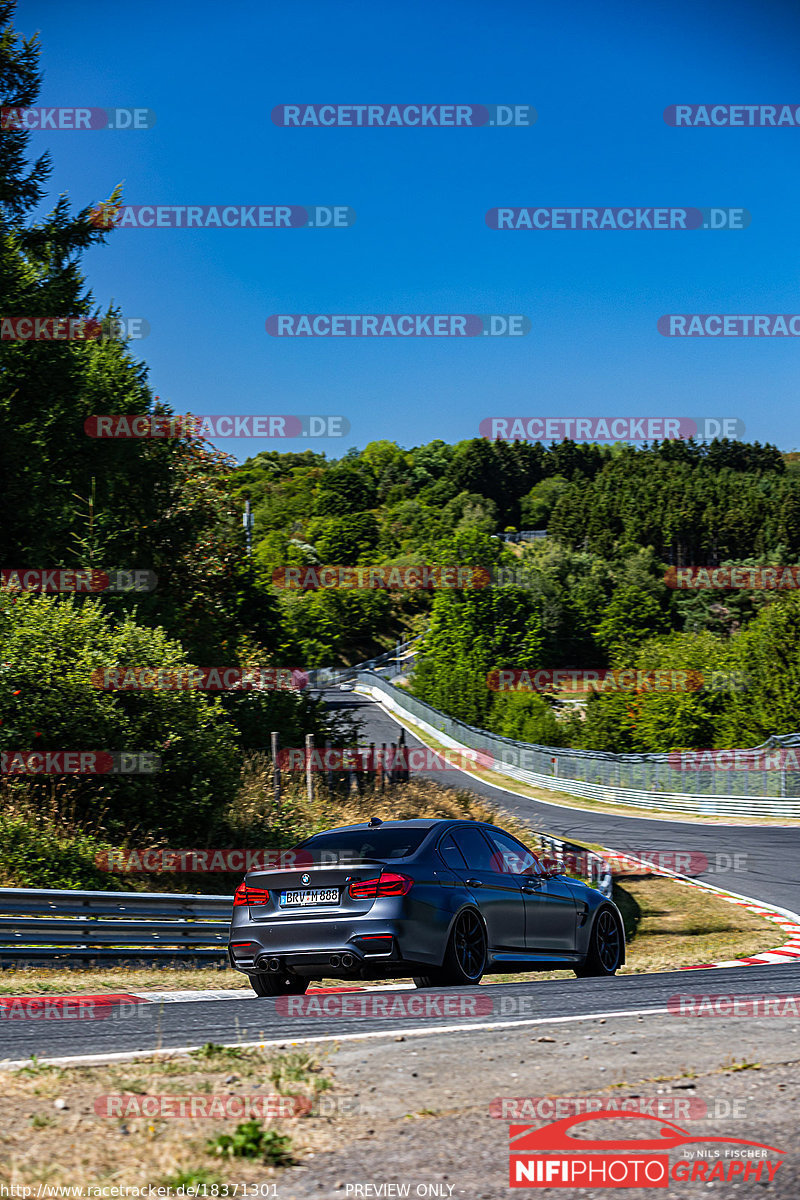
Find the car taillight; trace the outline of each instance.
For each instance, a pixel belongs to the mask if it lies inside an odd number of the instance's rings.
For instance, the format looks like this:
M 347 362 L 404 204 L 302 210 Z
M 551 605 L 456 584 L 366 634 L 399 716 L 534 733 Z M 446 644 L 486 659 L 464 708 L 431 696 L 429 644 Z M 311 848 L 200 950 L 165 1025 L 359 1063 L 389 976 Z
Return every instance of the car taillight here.
M 402 874 L 386 872 L 377 877 L 371 879 L 351 882 L 348 889 L 350 897 L 356 899 L 372 899 L 380 897 L 406 895 L 410 890 L 413 883 L 412 879 Z
M 234 894 L 233 907 L 262 905 L 267 903 L 269 898 L 269 894 L 268 890 L 258 888 L 248 887 L 243 881 L 237 888 Z

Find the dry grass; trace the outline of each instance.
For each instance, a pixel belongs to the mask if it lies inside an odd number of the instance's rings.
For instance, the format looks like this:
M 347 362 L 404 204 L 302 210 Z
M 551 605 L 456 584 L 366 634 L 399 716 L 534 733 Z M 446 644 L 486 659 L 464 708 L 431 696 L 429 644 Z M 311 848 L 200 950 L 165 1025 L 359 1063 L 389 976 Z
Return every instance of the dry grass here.
M 326 1114 L 263 1122 L 268 1127 L 291 1138 L 291 1152 L 295 1158 L 337 1146 L 341 1129 L 358 1122 L 356 1101 L 335 1091 L 324 1054 L 307 1055 L 303 1050 L 284 1054 L 216 1048 L 206 1053 L 115 1066 L 60 1069 L 42 1065 L 5 1074 L 0 1099 L 0 1182 L 9 1185 L 157 1185 L 188 1183 L 193 1175 L 200 1182 L 259 1182 L 278 1178 L 280 1173 L 261 1158 L 224 1158 L 206 1147 L 207 1140 L 235 1132 L 239 1119 L 191 1118 L 106 1117 L 95 1114 L 94 1101 L 104 1095 L 186 1096 L 191 1094 L 246 1097 L 276 1094 L 306 1096 Z
M 374 780 L 369 781 L 360 795 L 354 791 L 348 796 L 328 790 L 322 776 L 315 779 L 313 799 L 308 800 L 304 783 L 296 778 L 285 790 L 278 805 L 273 799 L 271 763 L 262 756 L 251 756 L 244 766 L 239 794 L 226 813 L 225 821 L 232 833 L 242 839 L 236 844 L 290 846 L 315 833 L 333 827 L 362 822 L 375 815 L 386 821 L 421 818 L 496 820 L 497 810 L 470 791 L 441 786 L 426 779 L 413 777 L 406 783 L 388 785 L 383 790 Z M 516 821 L 514 830 L 506 819 L 504 826 L 519 834 L 526 832 Z M 264 843 L 265 836 L 273 840 Z
M 633 933 L 626 973 L 672 970 L 677 966 L 687 966 L 746 957 L 781 945 L 786 938 L 778 926 L 747 910 L 700 889 L 662 878 L 637 876 L 624 878 L 615 888 L 615 898 L 622 913 L 629 937 Z
M 239 972 L 228 969 L 166 967 L 160 968 L 109 966 L 83 969 L 10 968 L 0 972 L 0 995 L 51 995 L 116 993 L 147 990 L 165 991 L 172 990 L 200 990 L 238 988 L 249 988 L 247 978 Z

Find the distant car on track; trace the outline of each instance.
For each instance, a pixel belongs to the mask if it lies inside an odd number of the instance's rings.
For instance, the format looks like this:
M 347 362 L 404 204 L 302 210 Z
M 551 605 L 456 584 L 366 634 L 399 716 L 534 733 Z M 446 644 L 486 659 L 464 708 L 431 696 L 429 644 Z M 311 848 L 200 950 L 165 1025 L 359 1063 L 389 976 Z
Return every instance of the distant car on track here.
M 317 834 L 295 847 L 299 867 L 249 871 L 235 895 L 229 942 L 230 965 L 247 974 L 257 995 L 303 994 L 312 980 L 330 977 L 359 981 L 411 976 L 418 987 L 476 985 L 485 974 L 567 968 L 579 975 L 612 976 L 625 960 L 624 926 L 617 906 L 598 891 L 542 863 L 535 853 L 505 831 L 487 823 L 462 820 L 380 821 L 375 819 Z

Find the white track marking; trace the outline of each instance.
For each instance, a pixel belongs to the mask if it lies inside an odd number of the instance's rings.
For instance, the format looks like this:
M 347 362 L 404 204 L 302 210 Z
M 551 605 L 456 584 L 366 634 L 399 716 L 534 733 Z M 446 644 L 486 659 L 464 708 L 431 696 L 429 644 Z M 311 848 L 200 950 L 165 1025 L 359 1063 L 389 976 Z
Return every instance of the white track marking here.
M 265 1041 L 218 1043 L 227 1048 L 252 1049 L 282 1048 L 310 1044 L 349 1042 L 402 1036 L 406 1038 L 481 1031 L 498 1031 L 518 1027 L 545 1026 L 603 1019 L 663 1015 L 668 1015 L 668 1007 L 607 1011 L 569 1016 L 535 1018 L 444 1026 L 427 1026 L 423 1028 L 395 1028 L 357 1033 L 300 1037 L 295 1039 L 287 1037 Z M 93 1065 L 153 1058 L 167 1058 L 177 1055 L 187 1055 L 202 1048 L 202 1044 L 165 1049 L 129 1051 L 92 1055 L 84 1055 L 37 1058 L 38 1062 L 56 1066 Z M 29 1059 L 0 1061 L 0 1069 L 14 1069 L 33 1065 L 33 1060 Z
M 205 991 L 199 990 L 151 991 L 133 991 L 126 993 L 139 999 L 156 1003 L 189 1002 L 237 999 L 253 1000 L 257 998 L 254 992 L 248 987 L 236 989 L 222 989 Z M 410 990 L 414 988 L 414 984 L 397 984 L 360 988 L 324 989 L 307 993 L 309 995 L 347 994 L 356 990 L 360 993 L 394 990 Z

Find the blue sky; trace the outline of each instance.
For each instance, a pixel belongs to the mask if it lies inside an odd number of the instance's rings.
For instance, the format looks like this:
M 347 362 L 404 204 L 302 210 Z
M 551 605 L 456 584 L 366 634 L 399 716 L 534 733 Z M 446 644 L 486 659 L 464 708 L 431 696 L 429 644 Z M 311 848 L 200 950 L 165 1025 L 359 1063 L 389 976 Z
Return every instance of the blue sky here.
M 338 458 L 348 447 L 387 437 L 405 446 L 473 437 L 485 416 L 733 416 L 745 421 L 747 440 L 773 441 L 785 450 L 800 446 L 795 385 L 800 339 L 667 339 L 656 332 L 662 313 L 798 313 L 798 128 L 674 129 L 663 122 L 669 103 L 800 103 L 797 63 L 800 5 L 779 0 L 676 3 L 579 0 L 568 6 L 509 0 L 398 4 L 309 0 L 300 5 L 175 0 L 81 7 L 54 0 L 20 0 L 15 24 L 24 33 L 42 31 L 44 82 L 40 105 L 147 107 L 158 119 L 151 131 L 36 132 L 30 150 L 50 149 L 53 157 L 52 196 L 66 191 L 76 208 L 104 198 L 122 181 L 126 204 L 346 204 L 356 209 L 356 224 L 342 230 L 118 230 L 83 260 L 95 298 L 150 322 L 150 337 L 132 346 L 149 367 L 151 387 L 180 413 L 344 414 L 352 430 L 343 440 L 217 440 L 241 461 L 265 449 L 316 449 Z M 534 127 L 502 129 L 289 129 L 273 126 L 269 114 L 277 103 L 530 103 L 539 113 Z M 279 339 L 266 335 L 264 321 L 274 313 L 524 313 L 532 321 L 528 336 L 514 339 Z M 491 231 L 484 222 L 488 208 L 503 206 L 742 206 L 753 215 L 749 228 L 740 232 Z

